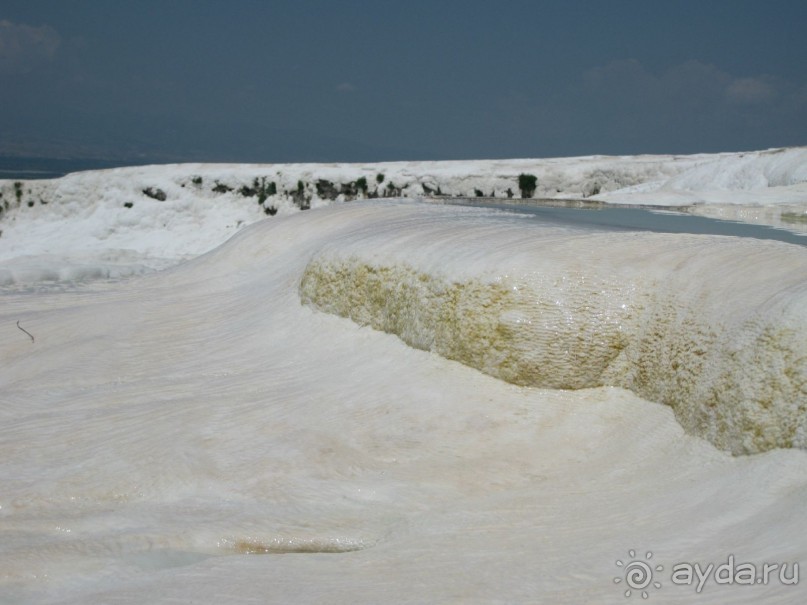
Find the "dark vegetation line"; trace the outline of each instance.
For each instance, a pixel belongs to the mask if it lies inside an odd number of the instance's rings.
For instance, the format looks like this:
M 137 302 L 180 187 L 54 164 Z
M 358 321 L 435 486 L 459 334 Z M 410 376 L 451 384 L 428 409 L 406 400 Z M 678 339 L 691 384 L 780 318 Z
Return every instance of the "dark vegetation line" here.
M 210 190 L 217 194 L 236 192 L 242 196 L 255 198 L 266 215 L 275 215 L 278 210 L 276 200 L 278 196 L 289 200 L 301 210 L 310 209 L 314 195 L 323 200 L 333 201 L 340 197 L 345 201 L 359 199 L 400 198 L 411 184 L 397 185 L 381 173 L 377 173 L 372 187 L 365 176 L 345 183 L 337 183 L 321 178 L 305 182 L 299 179 L 294 188 L 280 190 L 275 182 L 265 176 L 255 177 L 250 184 L 232 185 L 215 180 Z M 47 205 L 48 200 L 34 194 L 29 182 L 15 180 L 10 188 L 0 188 L 0 218 L 13 207 Z M 516 180 L 521 199 L 533 200 L 537 187 L 537 176 L 521 173 Z M 425 183 L 413 183 L 420 186 L 424 197 L 437 199 L 468 198 L 464 193 L 444 194 L 439 185 L 433 187 Z M 139 190 L 145 196 L 160 203 L 168 200 L 168 194 L 159 187 L 149 186 Z M 193 175 L 182 187 L 190 186 L 198 190 L 204 188 L 204 178 L 200 175 Z M 475 188 L 472 196 L 480 199 L 497 197 L 495 190 L 488 194 Z M 511 200 L 517 197 L 511 186 L 500 194 Z M 127 200 L 122 205 L 128 209 L 134 206 L 135 201 Z

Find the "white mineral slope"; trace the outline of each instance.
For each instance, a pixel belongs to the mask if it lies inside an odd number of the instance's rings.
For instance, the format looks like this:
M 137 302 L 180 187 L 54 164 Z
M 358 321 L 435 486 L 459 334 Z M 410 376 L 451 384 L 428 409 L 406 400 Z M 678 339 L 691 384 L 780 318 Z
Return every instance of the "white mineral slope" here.
M 511 217 L 511 221 L 486 214 L 483 220 L 438 210 L 426 215 L 419 209 L 395 221 L 392 209 L 385 208 L 372 233 L 357 239 L 335 240 L 314 256 L 301 279 L 302 301 L 398 336 L 412 346 L 437 353 L 516 384 L 548 388 L 579 389 L 606 385 L 627 388 L 646 398 L 671 405 L 683 427 L 734 453 L 754 453 L 780 447 L 807 447 L 807 248 L 793 245 L 730 237 L 655 233 L 587 232 Z
M 594 199 L 610 203 L 689 207 L 688 212 L 708 217 L 769 225 L 807 233 L 807 148 L 801 147 L 707 157 L 705 161 L 689 166 L 669 178 L 650 180 L 634 186 L 604 191 Z
M 319 209 L 259 222 L 210 252 L 175 267 L 109 286 L 53 294 L 3 294 L 0 309 L 0 603 L 589 603 L 624 602 L 630 548 L 642 559 L 651 551 L 655 582 L 644 587 L 654 603 L 803 603 L 807 597 L 805 582 L 792 584 L 793 563 L 806 561 L 807 452 L 799 449 L 776 449 L 752 456 L 733 456 L 682 430 L 671 409 L 616 387 L 552 390 L 514 384 L 404 342 L 434 328 L 416 303 L 408 316 L 393 304 L 387 311 L 402 337 L 336 315 L 321 292 L 308 298 L 304 277 L 341 268 L 354 279 L 361 264 L 408 275 L 393 297 L 443 296 L 446 310 L 468 314 L 446 337 L 469 345 L 494 322 L 518 346 L 517 331 L 540 339 L 542 321 L 572 348 L 557 347 L 555 367 L 582 366 L 610 348 L 591 329 L 624 335 L 623 352 L 634 337 L 652 344 L 653 321 L 658 328 L 656 362 L 690 364 L 699 351 L 679 348 L 674 359 L 665 358 L 671 330 L 691 330 L 697 346 L 701 327 L 722 321 L 715 345 L 760 362 L 795 343 L 752 342 L 758 323 L 802 331 L 803 285 L 785 269 L 802 270 L 805 252 L 796 246 L 713 237 L 673 238 L 640 233 L 619 244 L 603 233 L 525 225 L 525 217 L 478 209 L 410 203 L 369 202 Z M 671 571 L 678 562 L 723 565 L 732 555 L 737 563 L 790 564 L 786 574 L 754 585 L 674 584 Z M 519 288 L 516 308 L 483 310 L 499 286 Z M 804 387 L 804 360 L 787 366 L 784 356 L 770 367 L 773 382 L 786 374 Z M 597 354 L 578 360 L 575 340 L 589 341 Z M 377 293 L 369 269 L 357 301 Z M 645 296 L 649 284 L 661 284 L 659 299 Z M 521 295 L 536 302 L 537 314 L 521 305 Z M 605 274 L 618 263 L 622 283 Z M 720 366 L 710 353 L 702 356 L 705 367 Z M 731 262 L 731 252 L 757 260 Z M 378 304 L 366 299 L 363 307 L 375 314 Z M 331 300 L 347 295 L 337 283 Z M 760 378 L 749 365 L 749 387 Z M 543 284 L 534 269 L 551 271 Z M 557 279 L 556 298 L 545 297 Z M 14 326 L 18 319 L 35 341 Z M 644 261 L 657 251 L 660 264 Z
M 760 205 L 790 203 L 804 203 L 807 195 L 807 147 L 710 156 L 700 156 L 701 161 L 691 163 L 667 179 L 649 180 L 631 187 L 621 187 L 614 191 L 605 191 L 597 198 L 622 203 L 630 199 L 634 203 L 647 203 L 653 205 L 682 205 L 712 203 L 741 205 L 748 204 Z
M 807 147 L 752 152 L 674 156 L 594 156 L 573 158 L 353 164 L 250 164 L 246 165 L 190 164 L 136 167 L 74 173 L 58 179 L 30 181 L 0 181 L 0 285 L 124 276 L 159 269 L 214 248 L 243 227 L 272 213 L 282 216 L 310 207 L 367 197 L 489 196 L 503 199 L 520 197 L 519 174 L 536 176 L 535 198 L 590 198 L 607 202 L 664 206 L 692 206 L 696 213 L 807 230 Z M 164 195 L 164 201 L 150 197 L 145 192 Z

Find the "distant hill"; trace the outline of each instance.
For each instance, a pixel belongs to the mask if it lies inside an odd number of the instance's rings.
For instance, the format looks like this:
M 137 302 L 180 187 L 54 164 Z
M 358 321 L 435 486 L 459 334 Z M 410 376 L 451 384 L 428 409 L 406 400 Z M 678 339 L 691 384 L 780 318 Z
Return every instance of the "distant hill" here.
M 56 178 L 74 172 L 137 165 L 141 165 L 145 163 L 136 159 L 126 160 L 113 160 L 98 158 L 76 158 L 72 159 L 62 158 L 12 156 L 0 155 L 0 179 L 19 179 L 28 180 Z

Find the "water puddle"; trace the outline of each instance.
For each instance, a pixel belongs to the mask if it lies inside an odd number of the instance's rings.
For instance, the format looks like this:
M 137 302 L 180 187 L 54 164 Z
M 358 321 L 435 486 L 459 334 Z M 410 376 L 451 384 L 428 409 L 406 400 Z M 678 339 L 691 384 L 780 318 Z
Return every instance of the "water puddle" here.
M 780 241 L 807 247 L 807 234 L 776 227 L 704 217 L 686 213 L 684 208 L 661 209 L 642 207 L 624 207 L 599 203 L 553 200 L 532 200 L 521 202 L 476 201 L 471 199 L 450 200 L 444 203 L 506 210 L 532 216 L 543 222 L 608 231 L 646 231 L 662 233 L 680 233 L 731 236 Z

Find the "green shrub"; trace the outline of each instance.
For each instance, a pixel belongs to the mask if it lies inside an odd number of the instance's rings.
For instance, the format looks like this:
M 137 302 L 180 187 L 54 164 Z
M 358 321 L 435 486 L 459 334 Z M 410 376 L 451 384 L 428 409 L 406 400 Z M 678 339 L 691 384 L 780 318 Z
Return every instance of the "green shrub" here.
M 380 184 L 385 180 L 385 175 L 382 173 L 378 173 L 376 176 L 376 181 L 379 185 Z
M 263 204 L 268 197 L 276 194 L 276 186 L 274 182 L 266 183 L 266 177 L 261 177 L 260 183 L 256 177 L 254 184 L 257 191 L 259 204 Z
M 161 189 L 152 187 L 148 187 L 144 189 L 143 188 L 142 193 L 147 196 L 158 201 L 166 201 L 167 197 L 166 193 Z
M 402 194 L 402 187 L 396 187 L 394 183 L 391 181 L 387 183 L 384 192 L 384 197 L 400 197 Z
M 534 175 L 521 173 L 518 178 L 518 185 L 521 192 L 521 198 L 530 198 L 534 195 L 537 185 L 537 179 Z
M 257 189 L 249 187 L 245 185 L 240 187 L 238 191 L 243 197 L 254 197 L 257 193 Z

